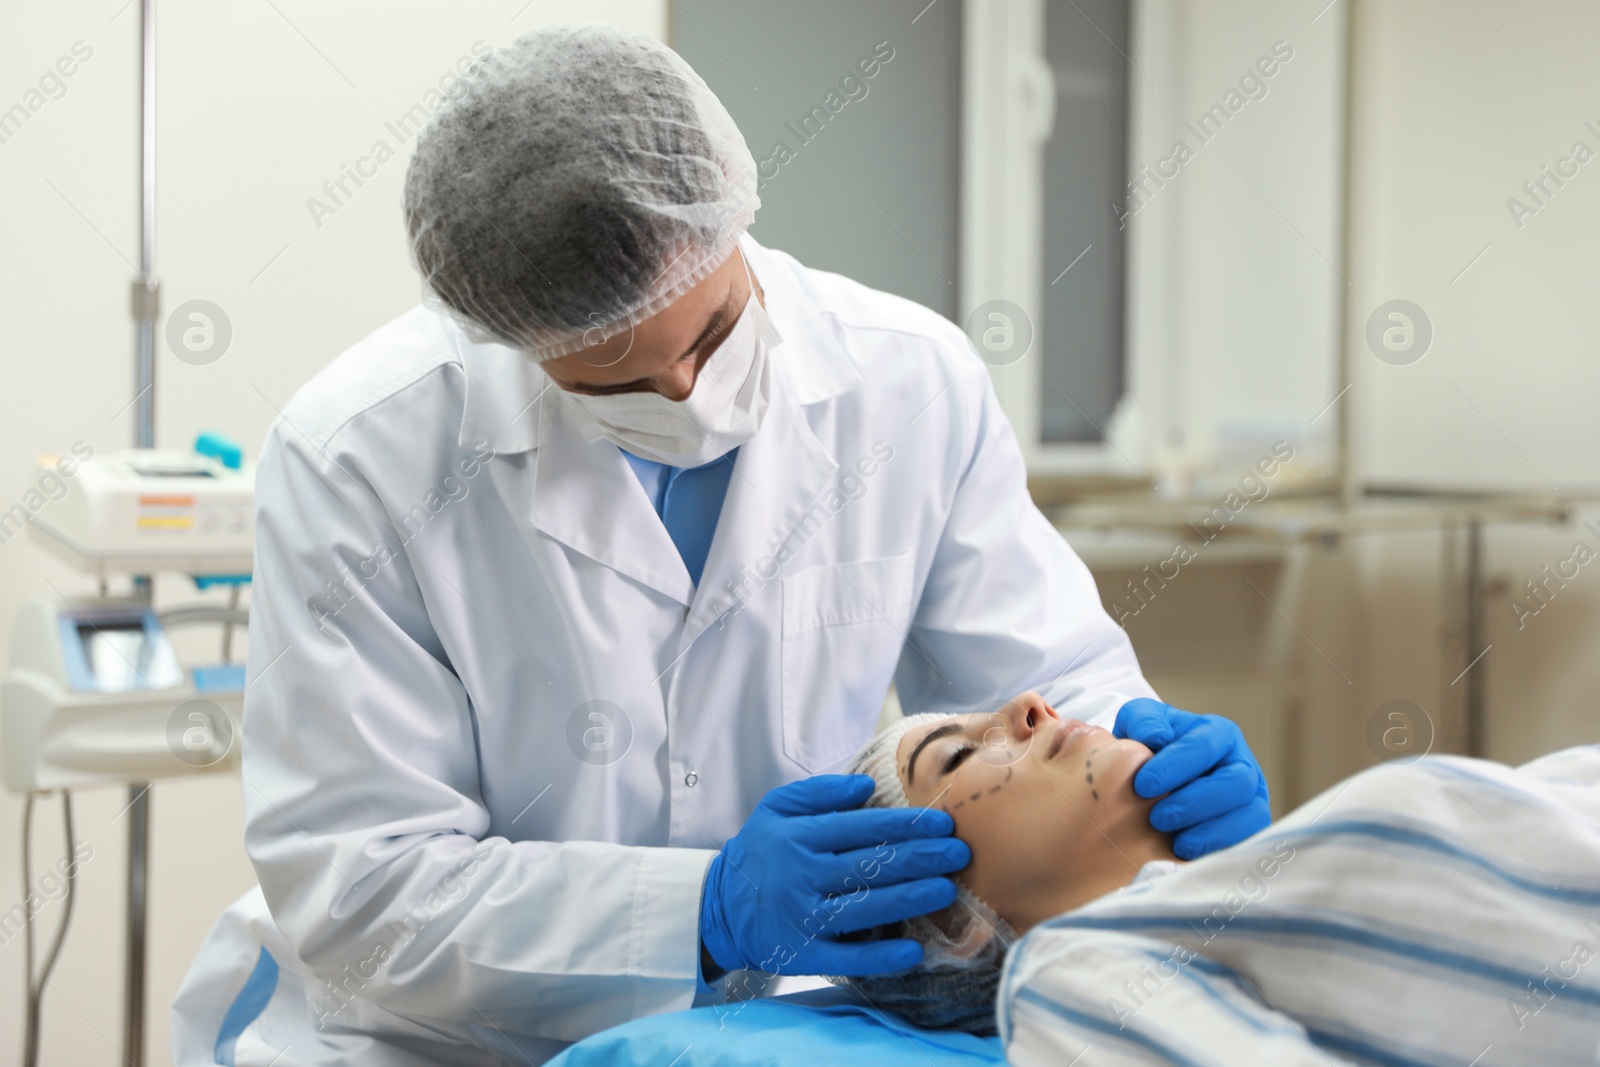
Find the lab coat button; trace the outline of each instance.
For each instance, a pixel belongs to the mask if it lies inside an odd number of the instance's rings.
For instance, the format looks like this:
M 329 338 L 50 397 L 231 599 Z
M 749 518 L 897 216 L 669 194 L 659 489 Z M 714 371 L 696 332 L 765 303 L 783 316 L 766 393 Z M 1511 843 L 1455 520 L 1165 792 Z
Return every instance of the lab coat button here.
M 692 787 L 698 782 L 698 773 L 692 770 L 685 775 L 685 783 L 687 787 Z

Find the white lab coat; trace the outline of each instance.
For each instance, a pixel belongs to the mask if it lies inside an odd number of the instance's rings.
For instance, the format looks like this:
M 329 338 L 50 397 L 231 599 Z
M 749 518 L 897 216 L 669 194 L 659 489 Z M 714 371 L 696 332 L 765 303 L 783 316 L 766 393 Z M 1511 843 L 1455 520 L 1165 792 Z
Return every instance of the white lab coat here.
M 689 1007 L 697 990 L 699 896 L 707 862 L 771 787 L 841 766 L 870 735 L 891 680 L 907 712 L 982 710 L 1033 687 L 1065 714 L 1108 723 L 1124 700 L 1151 695 L 1125 633 L 1106 615 L 1087 569 L 1029 501 L 1020 452 L 981 362 L 959 329 L 926 308 L 799 263 L 746 237 L 743 244 L 779 332 L 773 402 L 759 433 L 741 448 L 700 586 L 696 587 L 623 455 L 608 442 L 587 443 L 558 389 L 514 349 L 470 343 L 450 321 L 418 307 L 354 346 L 298 393 L 272 428 L 259 463 L 256 560 L 243 749 L 248 842 L 266 904 L 312 1000 L 307 1025 L 387 1034 L 432 1033 L 535 1062 L 590 1033 L 640 1015 Z M 219 934 L 180 995 L 175 1028 L 198 1050 L 242 980 L 223 977 L 256 961 Z M 248 897 L 227 925 L 234 932 L 267 919 Z

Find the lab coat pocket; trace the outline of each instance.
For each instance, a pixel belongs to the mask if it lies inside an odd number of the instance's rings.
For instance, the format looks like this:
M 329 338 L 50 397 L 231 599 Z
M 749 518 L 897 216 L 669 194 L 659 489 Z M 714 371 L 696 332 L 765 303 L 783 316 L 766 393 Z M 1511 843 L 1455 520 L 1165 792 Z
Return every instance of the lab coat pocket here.
M 810 773 L 826 772 L 855 752 L 871 735 L 900 655 L 912 613 L 913 557 L 909 551 L 898 556 L 815 567 L 782 580 L 782 708 L 784 753 Z

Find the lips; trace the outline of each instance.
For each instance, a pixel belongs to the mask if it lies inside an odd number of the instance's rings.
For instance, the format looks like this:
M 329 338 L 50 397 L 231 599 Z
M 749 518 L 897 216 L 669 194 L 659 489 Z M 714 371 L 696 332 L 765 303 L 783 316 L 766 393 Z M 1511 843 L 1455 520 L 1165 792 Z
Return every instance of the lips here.
M 1070 742 L 1082 734 L 1094 728 L 1079 720 L 1071 719 L 1061 720 L 1060 725 L 1052 735 L 1046 755 L 1047 760 L 1053 759 L 1068 747 Z

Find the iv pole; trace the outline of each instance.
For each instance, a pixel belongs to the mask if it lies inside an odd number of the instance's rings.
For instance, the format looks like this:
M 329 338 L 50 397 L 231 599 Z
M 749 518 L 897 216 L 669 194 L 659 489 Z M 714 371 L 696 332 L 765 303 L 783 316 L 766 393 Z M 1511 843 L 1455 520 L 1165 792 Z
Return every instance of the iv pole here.
M 131 284 L 130 311 L 135 321 L 134 448 L 154 448 L 155 384 L 155 331 L 159 308 L 159 285 L 154 275 L 155 179 L 155 0 L 141 0 L 140 171 L 140 277 Z M 149 783 L 129 784 L 127 858 L 124 1005 L 122 1056 L 131 1067 L 144 1067 L 146 940 L 148 911 L 147 882 L 150 808 Z M 148 601 L 154 598 L 150 576 L 141 575 L 133 577 L 134 595 Z

